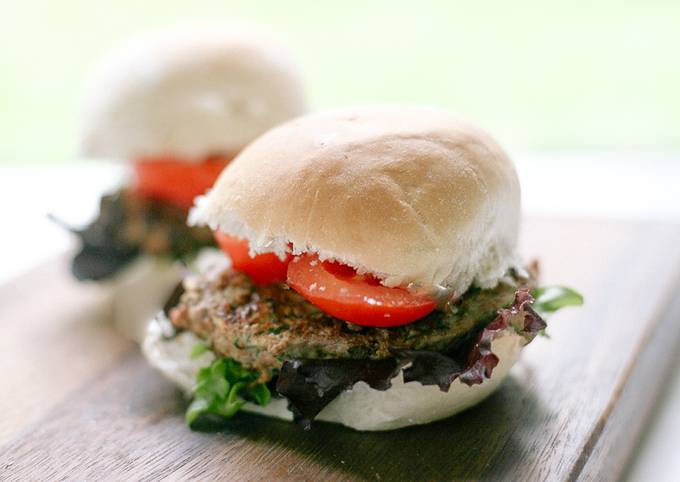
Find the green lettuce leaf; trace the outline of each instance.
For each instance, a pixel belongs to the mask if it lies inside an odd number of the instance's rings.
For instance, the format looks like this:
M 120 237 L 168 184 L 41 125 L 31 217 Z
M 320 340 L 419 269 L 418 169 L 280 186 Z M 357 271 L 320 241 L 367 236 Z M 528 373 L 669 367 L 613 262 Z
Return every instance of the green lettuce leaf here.
M 549 286 L 535 289 L 531 293 L 534 298 L 534 302 L 532 308 L 542 316 L 552 313 L 562 308 L 570 306 L 582 306 L 584 301 L 583 296 L 574 290 L 566 287 L 558 286 Z
M 194 430 L 210 430 L 223 425 L 224 421 L 238 412 L 247 401 L 252 401 L 260 405 L 266 405 L 271 400 L 271 394 L 266 385 L 253 383 L 258 379 L 258 372 L 247 370 L 234 360 L 226 358 L 218 358 L 208 367 L 202 368 L 197 375 L 197 385 L 194 393 L 194 397 L 186 412 L 185 418 L 188 425 Z
M 190 355 L 191 359 L 195 359 L 199 357 L 204 353 L 206 353 L 209 349 L 207 345 L 203 343 L 198 343 L 200 344 L 195 345 Z

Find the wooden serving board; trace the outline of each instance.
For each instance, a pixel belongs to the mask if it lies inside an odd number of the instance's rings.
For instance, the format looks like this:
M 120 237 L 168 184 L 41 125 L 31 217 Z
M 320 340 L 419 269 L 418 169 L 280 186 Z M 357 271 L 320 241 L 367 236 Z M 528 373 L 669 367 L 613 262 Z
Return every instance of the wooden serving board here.
M 472 479 L 540 480 L 614 479 L 621 473 L 669 371 L 680 336 L 680 226 L 612 221 L 554 220 L 536 219 L 524 223 L 523 254 L 541 257 L 544 283 L 561 283 L 583 291 L 587 305 L 559 313 L 549 321 L 550 339 L 538 339 L 527 348 L 512 375 L 497 393 L 481 405 L 447 421 L 385 433 L 362 433 L 318 422 L 309 433 L 292 424 L 245 414 L 237 416 L 226 431 L 213 434 L 192 433 L 183 423 L 184 400 L 172 386 L 146 365 L 137 348 L 114 333 L 107 316 L 107 289 L 76 284 L 69 279 L 63 257 L 0 289 L 0 479 L 33 480 L 73 479 L 78 480 L 196 479 L 253 480 L 417 480 Z

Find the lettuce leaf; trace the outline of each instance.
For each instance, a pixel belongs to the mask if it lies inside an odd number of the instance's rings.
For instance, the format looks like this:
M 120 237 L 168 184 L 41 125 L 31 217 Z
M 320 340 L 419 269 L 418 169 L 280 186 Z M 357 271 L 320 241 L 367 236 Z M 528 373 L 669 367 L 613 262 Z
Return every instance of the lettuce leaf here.
M 581 306 L 584 302 L 583 296 L 571 288 L 560 286 L 549 286 L 535 289 L 531 293 L 534 299 L 533 308 L 542 315 L 546 315 L 554 312 L 562 308 L 570 306 Z
M 467 342 L 444 353 L 426 350 L 393 350 L 394 357 L 381 360 L 360 360 L 338 359 L 333 360 L 297 359 L 285 361 L 278 378 L 276 388 L 277 392 L 288 399 L 290 408 L 298 421 L 305 429 L 309 428 L 313 419 L 322 409 L 342 392 L 359 381 L 364 381 L 374 389 L 383 390 L 390 388 L 392 379 L 403 369 L 404 382 L 417 381 L 424 385 L 436 385 L 446 393 L 457 378 L 467 385 L 479 384 L 491 376 L 500 359 L 491 350 L 492 341 L 507 330 L 511 330 L 520 335 L 528 344 L 547 324 L 531 306 L 533 299 L 527 288 L 516 291 L 514 302 L 508 307 L 498 310 L 496 317 L 477 332 L 471 334 Z
M 390 382 L 398 373 L 402 366 L 398 360 L 394 358 L 380 360 L 330 359 L 298 359 L 285 361 L 279 374 L 276 385 L 276 391 L 289 400 L 289 408 L 293 413 L 297 421 L 306 429 L 311 428 L 311 420 L 327 405 L 338 396 L 341 392 L 350 388 L 360 380 L 365 382 L 374 389 L 385 390 L 391 386 Z
M 258 378 L 258 373 L 244 368 L 237 362 L 228 358 L 217 358 L 210 366 L 200 369 L 197 375 L 197 384 L 193 399 L 186 412 L 185 418 L 188 425 L 194 430 L 209 430 L 223 425 L 224 421 L 238 412 L 247 401 L 251 401 L 260 405 L 266 405 L 271 400 L 271 393 L 266 385 L 254 383 Z
M 71 262 L 71 271 L 78 280 L 103 280 L 113 276 L 144 252 L 159 256 L 167 256 L 173 259 L 184 260 L 192 256 L 204 247 L 214 245 L 213 237 L 207 229 L 200 230 L 187 226 L 185 222 L 186 216 L 184 210 L 173 205 L 155 200 L 140 198 L 124 188 L 110 194 L 104 195 L 100 200 L 99 213 L 91 223 L 81 228 L 73 228 L 51 215 L 51 219 L 79 238 L 80 249 Z M 162 243 L 157 243 L 158 233 L 162 233 Z
M 206 344 L 202 343 L 198 343 L 200 344 L 195 345 L 190 355 L 191 359 L 195 359 L 199 357 L 203 354 L 207 352 L 209 348 Z

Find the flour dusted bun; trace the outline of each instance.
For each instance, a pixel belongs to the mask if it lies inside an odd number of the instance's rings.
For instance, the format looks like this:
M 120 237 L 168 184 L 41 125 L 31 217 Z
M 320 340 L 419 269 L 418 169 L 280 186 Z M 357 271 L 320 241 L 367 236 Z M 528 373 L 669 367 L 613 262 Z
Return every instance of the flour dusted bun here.
M 317 251 L 322 259 L 332 258 L 377 275 L 389 286 L 413 283 L 428 287 L 442 285 L 462 294 L 473 282 L 484 288 L 491 287 L 517 262 L 516 249 L 520 208 L 520 190 L 513 164 L 494 140 L 482 130 L 442 110 L 416 106 L 368 106 L 323 112 L 295 119 L 270 131 L 248 146 L 221 175 L 211 192 L 198 200 L 190 216 L 190 223 L 204 224 L 247 239 L 254 252 L 274 251 L 282 255 L 291 242 L 294 252 Z
M 424 424 L 449 417 L 478 403 L 498 388 L 518 358 L 523 344 L 523 339 L 511 331 L 492 342 L 492 349 L 500 360 L 491 377 L 479 385 L 468 386 L 457 380 L 451 386 L 448 392 L 443 392 L 436 386 L 424 386 L 418 382 L 404 383 L 401 373 L 392 380 L 392 387 L 384 391 L 372 389 L 365 382 L 358 382 L 350 390 L 343 392 L 319 413 L 315 420 L 338 423 L 357 430 L 366 431 L 391 430 L 413 425 Z M 212 363 L 213 355 L 208 352 L 192 360 L 191 350 L 202 341 L 190 331 L 181 332 L 173 338 L 164 338 L 162 324 L 154 320 L 150 325 L 142 347 L 144 354 L 150 363 L 189 395 L 193 390 L 198 370 Z M 293 420 L 293 415 L 287 407 L 287 399 L 273 399 L 265 407 L 247 403 L 241 410 L 286 420 Z
M 191 160 L 200 160 L 209 155 L 234 154 L 259 135 L 277 124 L 301 114 L 306 109 L 303 88 L 298 72 L 287 51 L 271 39 L 252 31 L 212 26 L 159 32 L 133 39 L 112 52 L 95 70 L 86 87 L 81 119 L 81 151 L 88 157 L 131 158 L 166 155 Z

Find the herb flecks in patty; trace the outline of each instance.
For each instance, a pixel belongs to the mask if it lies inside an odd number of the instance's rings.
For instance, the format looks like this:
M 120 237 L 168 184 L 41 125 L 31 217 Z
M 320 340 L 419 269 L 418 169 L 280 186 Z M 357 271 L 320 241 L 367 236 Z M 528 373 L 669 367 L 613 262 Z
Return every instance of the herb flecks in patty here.
M 260 382 L 267 381 L 286 359 L 384 359 L 392 357 L 394 350 L 420 350 L 449 351 L 459 345 L 464 345 L 495 317 L 499 308 L 512 304 L 517 288 L 530 285 L 530 280 L 513 275 L 490 290 L 472 289 L 455 302 L 455 309 L 434 312 L 420 320 L 407 325 L 388 328 L 364 327 L 360 330 L 355 330 L 345 322 L 322 312 L 284 284 L 255 286 L 247 275 L 230 271 L 226 271 L 213 276 L 192 276 L 186 279 L 184 285 L 185 291 L 176 307 L 170 310 L 170 317 L 175 327 L 192 331 L 205 340 L 217 355 L 236 360 L 245 367 L 258 371 L 261 375 Z

